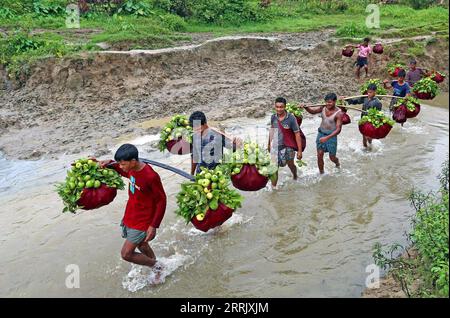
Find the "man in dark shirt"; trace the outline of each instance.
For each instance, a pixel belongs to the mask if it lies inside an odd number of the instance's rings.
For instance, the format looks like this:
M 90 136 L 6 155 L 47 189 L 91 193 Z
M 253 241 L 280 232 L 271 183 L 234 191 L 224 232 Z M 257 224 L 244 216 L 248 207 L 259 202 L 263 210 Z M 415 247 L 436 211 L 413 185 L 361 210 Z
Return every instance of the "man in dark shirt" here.
M 197 110 L 196 112 L 192 113 L 189 119 L 190 126 L 193 127 L 194 132 L 193 137 L 193 148 L 191 156 L 191 174 L 193 175 L 200 172 L 200 167 L 205 167 L 211 170 L 218 166 L 223 157 L 224 148 L 226 148 L 235 150 L 237 146 L 241 145 L 241 141 L 239 139 L 226 136 L 221 132 L 208 126 L 206 117 L 204 113 Z
M 346 101 L 350 104 L 362 104 L 362 110 L 361 117 L 367 115 L 367 110 L 371 108 L 374 108 L 378 110 L 382 110 L 382 104 L 380 100 L 376 97 L 376 93 L 377 87 L 375 84 L 371 84 L 368 86 L 367 93 L 368 97 L 363 97 L 355 99 L 350 99 Z M 368 146 L 368 144 L 372 145 L 372 139 L 368 137 L 364 136 L 363 137 L 363 145 L 366 149 Z M 341 99 L 345 99 L 345 96 L 341 96 Z
M 415 83 L 422 79 L 422 77 L 426 75 L 426 70 L 420 69 L 422 68 L 416 68 L 417 64 L 416 60 L 411 60 L 409 66 L 410 68 L 406 75 L 405 81 L 408 83 L 410 87 L 413 87 Z

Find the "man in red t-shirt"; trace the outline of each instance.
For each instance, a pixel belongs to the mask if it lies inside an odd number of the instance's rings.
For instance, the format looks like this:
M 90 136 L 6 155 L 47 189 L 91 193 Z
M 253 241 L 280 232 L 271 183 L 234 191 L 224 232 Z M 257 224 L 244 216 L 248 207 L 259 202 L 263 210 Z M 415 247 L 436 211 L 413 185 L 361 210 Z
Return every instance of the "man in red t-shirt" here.
M 154 239 L 156 233 L 156 229 L 159 227 L 165 212 L 167 199 L 159 175 L 148 165 L 138 160 L 138 150 L 134 145 L 128 144 L 124 144 L 116 152 L 114 158 L 116 162 L 112 166 L 115 170 L 123 176 L 129 179 L 129 197 L 124 216 L 121 223 L 122 231 L 122 237 L 126 239 L 121 251 L 121 255 L 124 260 L 137 264 L 151 267 L 155 265 L 156 261 L 155 255 L 148 242 Z M 112 160 L 100 161 L 100 167 L 105 167 L 112 162 Z M 137 248 L 141 253 L 134 252 Z

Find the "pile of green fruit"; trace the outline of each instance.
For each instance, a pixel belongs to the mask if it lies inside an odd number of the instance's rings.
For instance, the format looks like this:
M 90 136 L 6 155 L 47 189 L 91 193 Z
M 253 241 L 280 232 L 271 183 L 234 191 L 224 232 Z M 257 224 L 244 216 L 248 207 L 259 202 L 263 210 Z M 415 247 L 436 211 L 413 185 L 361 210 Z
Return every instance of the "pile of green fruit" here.
M 181 216 L 189 223 L 194 216 L 199 222 L 204 219 L 206 212 L 210 209 L 214 211 L 218 209 L 220 203 L 221 203 L 234 210 L 242 205 L 243 198 L 239 193 L 229 188 L 229 178 L 226 173 L 225 169 L 221 166 L 217 166 L 214 170 L 209 170 L 205 168 L 201 168 L 201 172 L 195 176 L 195 181 L 191 182 L 186 182 L 181 185 L 182 190 L 177 195 L 178 208 L 175 213 Z
M 370 79 L 364 83 L 361 87 L 360 90 L 361 94 L 365 95 L 367 93 L 368 87 L 369 85 L 374 84 L 377 86 L 376 94 L 379 95 L 387 95 L 387 91 L 384 87 L 382 81 L 379 79 Z
M 265 147 L 260 147 L 257 143 L 253 142 L 245 142 L 243 148 L 237 149 L 235 152 L 226 154 L 224 164 L 227 168 L 227 172 L 232 175 L 239 174 L 244 164 L 254 165 L 258 170 L 259 174 L 270 178 L 272 176 L 278 171 L 278 165 L 271 161 L 271 157 L 269 153 Z
M 398 75 L 399 70 L 403 69 L 404 70 L 406 69 L 406 65 L 402 63 L 388 63 L 387 68 L 388 73 L 392 76 L 395 77 Z
M 293 114 L 294 116 L 303 118 L 303 115 L 304 109 L 299 107 L 297 104 L 293 103 L 287 103 L 286 106 L 286 111 Z
M 375 128 L 378 128 L 382 126 L 387 123 L 391 126 L 394 126 L 394 121 L 385 115 L 383 111 L 380 111 L 375 108 L 371 108 L 367 110 L 367 115 L 363 116 L 360 120 L 358 124 L 361 125 L 365 124 L 367 122 L 371 123 Z
M 404 98 L 399 98 L 398 101 L 394 107 L 395 108 L 396 108 L 402 105 L 405 105 L 409 111 L 415 111 L 416 107 L 416 105 L 420 104 L 418 99 L 415 98 L 411 96 L 408 96 Z
M 183 138 L 187 143 L 192 143 L 193 130 L 190 126 L 186 115 L 176 115 L 164 126 L 160 133 L 160 140 L 158 144 L 158 149 L 163 152 L 166 148 L 167 142 L 173 140 L 177 140 Z
M 436 96 L 439 90 L 438 84 L 435 81 L 428 77 L 425 77 L 420 80 L 414 84 L 413 89 L 414 92 L 423 93 L 427 93 L 431 94 L 432 97 Z
M 68 211 L 74 213 L 77 209 L 81 208 L 77 203 L 81 196 L 84 189 L 96 189 L 100 188 L 102 184 L 112 188 L 116 188 L 120 190 L 124 189 L 125 185 L 120 175 L 115 170 L 106 168 L 101 168 L 95 160 L 83 158 L 76 161 L 72 164 L 72 168 L 68 170 L 65 182 L 58 183 L 56 186 L 56 190 L 63 201 L 65 208 L 64 206 L 63 213 Z

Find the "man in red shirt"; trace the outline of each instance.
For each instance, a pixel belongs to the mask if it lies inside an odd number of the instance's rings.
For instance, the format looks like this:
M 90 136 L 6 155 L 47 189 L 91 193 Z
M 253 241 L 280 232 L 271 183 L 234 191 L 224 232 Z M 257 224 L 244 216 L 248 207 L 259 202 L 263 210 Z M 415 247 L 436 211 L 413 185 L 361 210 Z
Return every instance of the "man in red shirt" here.
M 122 229 L 122 237 L 126 239 L 122 248 L 121 255 L 124 260 L 133 263 L 153 267 L 156 262 L 156 257 L 148 242 L 154 239 L 156 233 L 156 229 L 159 227 L 165 212 L 167 199 L 159 175 L 148 165 L 140 161 L 138 157 L 138 150 L 134 145 L 128 144 L 124 144 L 116 152 L 114 158 L 116 162 L 112 166 L 117 172 L 130 180 L 128 192 L 129 198 L 121 225 Z M 112 160 L 100 161 L 101 167 L 105 167 L 112 162 Z M 142 253 L 135 252 L 136 248 Z

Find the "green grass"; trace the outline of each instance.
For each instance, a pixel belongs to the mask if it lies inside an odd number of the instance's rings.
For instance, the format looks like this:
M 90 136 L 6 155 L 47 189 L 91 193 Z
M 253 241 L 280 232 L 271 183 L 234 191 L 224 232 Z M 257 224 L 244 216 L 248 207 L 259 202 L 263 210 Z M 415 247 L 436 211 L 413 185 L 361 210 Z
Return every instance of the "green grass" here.
M 39 30 L 36 40 L 43 38 L 49 41 L 44 48 L 22 52 L 18 51 L 11 54 L 5 54 L 5 45 L 0 45 L 0 62 L 10 68 L 17 68 L 12 66 L 45 57 L 57 51 L 57 57 L 80 51 L 97 49 L 96 44 L 100 42 L 106 42 L 121 49 L 144 48 L 151 49 L 172 46 L 176 41 L 189 39 L 189 33 L 209 32 L 217 36 L 242 33 L 303 32 L 335 28 L 336 35 L 349 42 L 355 42 L 366 36 L 386 38 L 404 38 L 436 32 L 442 38 L 448 38 L 448 12 L 446 8 L 436 7 L 420 10 L 416 10 L 403 5 L 389 5 L 381 6 L 381 27 L 377 29 L 368 29 L 365 25 L 366 16 L 365 5 L 370 2 L 365 0 L 349 1 L 345 0 L 335 1 L 273 1 L 273 5 L 265 11 L 256 6 L 257 1 L 253 1 L 247 10 L 258 14 L 247 21 L 242 18 L 245 14 L 239 17 L 219 18 L 217 23 L 205 23 L 200 21 L 208 16 L 203 12 L 198 13 L 187 20 L 156 7 L 148 16 L 125 15 L 111 16 L 100 14 L 93 14 L 89 17 L 82 17 L 80 21 L 81 30 L 66 29 L 65 17 L 56 15 L 38 15 L 30 9 L 21 9 L 22 3 L 12 0 L 0 0 L 11 5 L 11 10 L 4 8 L 0 12 L 0 26 L 9 36 L 18 31 L 34 34 Z M 424 51 L 417 47 L 411 47 L 409 54 L 419 57 Z M 233 9 L 239 14 L 239 8 L 234 5 Z M 220 1 L 225 2 L 225 0 L 200 0 L 204 1 Z M 211 10 L 212 14 L 221 14 Z M 4 43 L 5 39 L 0 39 L 0 43 Z M 46 6 L 50 1 L 43 1 Z M 58 33 L 53 38 L 51 34 Z M 152 0 L 146 1 L 152 4 Z M 41 33 L 46 30 L 50 32 Z

